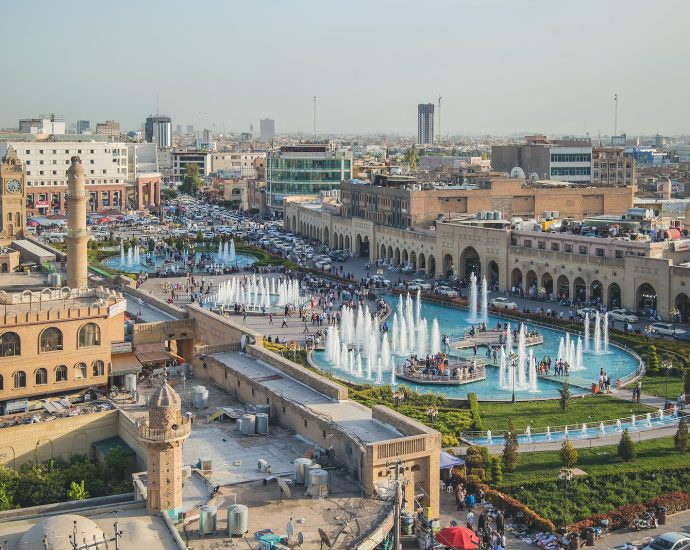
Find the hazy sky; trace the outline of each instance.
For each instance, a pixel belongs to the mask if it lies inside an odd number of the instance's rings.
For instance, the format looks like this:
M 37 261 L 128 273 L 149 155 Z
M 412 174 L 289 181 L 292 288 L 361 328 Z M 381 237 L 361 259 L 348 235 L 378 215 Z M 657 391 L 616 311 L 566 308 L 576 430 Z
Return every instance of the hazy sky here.
M 18 118 L 46 112 L 63 113 L 68 121 L 116 119 L 128 129 L 138 128 L 147 115 L 156 111 L 157 97 L 161 112 L 180 124 L 243 132 L 264 117 L 275 118 L 277 132 L 312 131 L 312 96 L 318 96 L 318 131 L 416 134 L 416 104 L 442 99 L 442 130 L 444 134 L 509 133 L 527 131 L 580 134 L 613 132 L 613 93 L 619 93 L 619 130 L 635 133 L 690 134 L 689 0 L 549 0 L 244 0 L 116 0 L 14 0 L 1 3 L 3 42 L 0 127 L 16 127 Z

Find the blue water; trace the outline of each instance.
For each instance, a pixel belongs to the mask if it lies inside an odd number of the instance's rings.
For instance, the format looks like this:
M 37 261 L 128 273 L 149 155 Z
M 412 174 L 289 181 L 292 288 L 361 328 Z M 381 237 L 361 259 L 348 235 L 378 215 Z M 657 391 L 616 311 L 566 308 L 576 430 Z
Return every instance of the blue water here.
M 141 252 L 142 263 L 129 266 L 127 265 L 126 258 L 123 264 L 119 255 L 111 258 L 106 259 L 103 263 L 111 268 L 129 273 L 144 273 L 157 271 L 164 267 L 169 269 L 174 264 L 168 263 L 162 258 L 154 257 L 155 267 L 150 267 L 144 264 L 144 259 L 149 255 Z M 215 263 L 224 265 L 226 267 L 232 267 L 236 266 L 242 268 L 251 265 L 257 261 L 256 257 L 250 255 L 236 254 L 236 260 L 232 262 L 219 260 L 217 252 L 210 252 L 209 255 L 213 257 Z M 177 269 L 182 269 L 182 262 L 176 262 Z
M 626 429 L 630 432 L 636 432 L 662 428 L 675 425 L 679 422 L 679 416 L 668 414 L 661 419 L 657 417 L 650 419 L 649 424 L 645 417 L 638 417 L 634 425 L 631 420 L 621 422 L 620 428 L 615 424 L 605 425 L 603 432 L 597 424 L 588 424 L 586 431 L 577 426 L 569 426 L 568 439 L 574 440 L 579 439 L 590 439 L 620 434 Z M 545 432 L 534 433 L 529 436 L 523 433 L 518 436 L 518 444 L 543 443 L 549 441 L 559 442 L 566 440 L 565 431 L 560 427 L 558 431 L 554 431 L 550 435 Z M 490 440 L 486 437 L 470 437 L 465 439 L 475 445 L 490 446 L 503 446 L 505 442 L 503 436 L 493 436 Z
M 573 372 L 568 376 L 539 379 L 537 392 L 516 390 L 516 398 L 521 399 L 550 399 L 559 397 L 559 390 L 562 381 L 571 383 L 571 391 L 574 395 L 590 393 L 592 383 L 598 382 L 600 367 L 607 372 L 611 381 L 611 387 L 615 387 L 616 379 L 624 377 L 634 372 L 638 365 L 636 358 L 622 349 L 610 346 L 608 353 L 599 355 L 589 352 L 583 352 L 583 370 Z M 397 382 L 425 393 L 441 394 L 451 398 L 465 399 L 468 392 L 476 392 L 479 399 L 494 400 L 511 400 L 512 390 L 503 390 L 498 387 L 499 369 L 487 366 L 487 379 L 459 386 L 440 386 L 420 385 L 405 381 Z M 441 334 L 448 334 L 452 342 L 460 339 L 464 332 L 471 324 L 468 320 L 468 311 L 422 302 L 421 316 L 426 318 L 430 327 L 433 319 L 437 318 Z M 544 336 L 544 344 L 530 347 L 538 362 L 545 356 L 551 356 L 553 365 L 557 356 L 560 338 L 566 334 L 562 331 L 533 326 Z M 365 378 L 360 378 L 344 370 L 335 369 L 326 357 L 325 352 L 316 352 L 313 361 L 321 368 L 347 381 L 357 383 L 373 383 Z M 495 327 L 498 321 L 505 322 L 500 316 L 490 315 L 487 324 L 491 328 Z M 477 359 L 485 359 L 485 348 L 478 348 Z M 390 372 L 383 372 L 383 381 L 387 384 L 391 382 Z M 472 350 L 466 350 L 460 354 L 465 357 L 473 357 Z M 385 298 L 395 308 L 397 304 L 397 298 Z M 395 364 L 401 364 L 405 357 L 395 356 Z M 515 327 L 515 322 L 511 320 L 511 327 Z

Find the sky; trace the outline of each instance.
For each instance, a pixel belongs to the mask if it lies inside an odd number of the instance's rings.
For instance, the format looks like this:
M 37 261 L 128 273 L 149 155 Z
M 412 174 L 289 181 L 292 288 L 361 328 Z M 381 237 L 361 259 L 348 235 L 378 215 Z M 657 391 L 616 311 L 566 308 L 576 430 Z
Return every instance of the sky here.
M 277 133 L 313 132 L 313 97 L 317 95 L 317 133 L 416 134 L 416 104 L 442 100 L 441 130 L 444 135 L 519 134 L 526 132 L 583 135 L 612 134 L 614 127 L 614 94 L 618 94 L 618 130 L 636 134 L 690 135 L 690 109 L 688 105 L 690 42 L 686 33 L 690 12 L 689 0 L 412 0 L 199 0 L 195 2 L 172 0 L 23 0 L 3 3 L 1 13 L 3 42 L 0 127 L 16 127 L 19 119 L 49 112 L 64 113 L 67 122 L 117 120 L 127 129 L 138 129 L 148 115 L 157 112 L 171 116 L 173 123 L 225 132 L 258 131 L 260 118 L 275 118 Z

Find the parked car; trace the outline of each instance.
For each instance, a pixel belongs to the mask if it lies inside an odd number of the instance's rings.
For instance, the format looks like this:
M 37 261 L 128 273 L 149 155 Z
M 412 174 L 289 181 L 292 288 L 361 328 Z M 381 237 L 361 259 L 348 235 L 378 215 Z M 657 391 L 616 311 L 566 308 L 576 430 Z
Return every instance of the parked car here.
M 668 532 L 653 538 L 649 544 L 642 549 L 644 550 L 685 550 L 690 549 L 690 535 L 679 532 Z
M 628 310 L 624 309 L 614 309 L 609 312 L 609 317 L 613 318 L 616 321 L 622 321 L 628 323 L 634 323 L 639 321 L 638 317 L 632 312 Z
M 518 307 L 516 303 L 508 300 L 507 298 L 499 297 L 491 300 L 490 305 L 497 309 L 513 310 L 517 310 Z
M 411 292 L 415 292 L 419 290 L 421 290 L 421 288 L 419 285 L 415 284 L 410 284 L 407 286 L 407 290 Z
M 420 289 L 425 290 L 431 290 L 432 286 L 429 282 L 420 279 L 416 279 L 412 281 L 413 284 L 418 286 Z
M 654 333 L 666 336 L 674 336 L 684 334 L 687 332 L 683 329 L 677 328 L 672 323 L 657 322 L 652 324 L 651 325 L 651 332 Z
M 594 318 L 597 312 L 596 308 L 586 307 L 577 310 L 577 315 L 583 318 L 584 318 L 586 314 L 589 314 L 590 319 Z
M 443 286 L 441 286 L 436 288 L 434 292 L 439 295 L 453 298 L 458 296 L 458 292 L 454 290 L 449 287 Z

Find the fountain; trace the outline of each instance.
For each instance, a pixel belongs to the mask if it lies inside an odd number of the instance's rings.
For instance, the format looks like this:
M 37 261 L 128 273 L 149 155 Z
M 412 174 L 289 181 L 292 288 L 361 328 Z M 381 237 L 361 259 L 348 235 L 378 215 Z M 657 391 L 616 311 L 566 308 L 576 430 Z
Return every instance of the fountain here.
M 585 313 L 584 328 L 584 350 L 589 352 L 590 346 L 590 321 L 589 312 Z
M 527 439 L 531 441 L 531 427 L 528 425 L 525 430 L 525 434 L 527 438 Z
M 651 413 L 646 413 L 646 423 L 648 427 L 651 427 Z
M 476 276 L 473 271 L 470 276 L 470 289 L 469 312 L 469 318 L 470 322 L 474 323 L 478 321 L 477 309 L 478 301 L 477 280 Z
M 609 329 L 608 312 L 605 312 L 603 319 L 603 348 L 605 353 L 608 353 L 609 349 Z
M 621 431 L 622 427 L 622 424 L 620 419 L 617 419 L 616 422 L 616 427 L 617 431 Z
M 564 439 L 569 439 L 568 425 L 567 427 L 567 424 L 564 428 Z
M 481 315 L 480 320 L 485 323 L 488 321 L 488 287 L 487 282 L 485 276 L 482 280 L 481 291 Z
M 550 440 L 551 440 L 551 431 L 550 426 L 547 426 L 546 431 L 547 439 Z
M 600 422 L 599 427 L 600 432 L 603 436 L 605 433 L 605 426 L 603 422 L 604 421 Z
M 662 421 L 664 417 L 664 410 L 660 408 L 658 411 L 659 420 Z
M 229 249 L 226 260 L 232 263 L 236 262 L 236 255 L 234 239 L 231 239 Z
M 601 329 L 600 316 L 598 310 L 595 315 L 594 328 L 594 354 L 601 354 Z
M 377 361 L 376 378 L 376 383 L 378 384 L 382 384 L 383 382 L 382 367 L 382 362 L 381 357 L 378 357 Z
M 492 440 L 492 434 L 491 430 L 487 430 L 486 432 L 486 436 L 487 440 L 489 443 L 490 444 Z
M 631 427 L 634 428 L 636 424 L 636 418 L 635 414 L 632 414 L 631 419 Z

